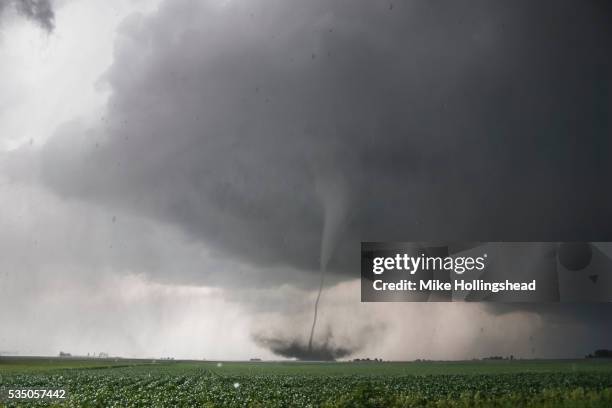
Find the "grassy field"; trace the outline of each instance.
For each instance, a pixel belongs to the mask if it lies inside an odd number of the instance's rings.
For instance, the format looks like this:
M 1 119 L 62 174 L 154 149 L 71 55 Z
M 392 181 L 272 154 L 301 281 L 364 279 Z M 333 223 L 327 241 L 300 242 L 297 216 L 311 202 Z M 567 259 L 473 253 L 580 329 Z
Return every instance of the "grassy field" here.
M 70 393 L 65 401 L 3 402 L 0 406 L 150 407 L 189 406 L 284 407 L 288 406 L 365 407 L 612 407 L 612 361 L 601 360 L 425 362 L 353 363 L 241 362 L 212 362 L 105 359 L 9 358 L 0 358 L 0 388 L 66 388 Z

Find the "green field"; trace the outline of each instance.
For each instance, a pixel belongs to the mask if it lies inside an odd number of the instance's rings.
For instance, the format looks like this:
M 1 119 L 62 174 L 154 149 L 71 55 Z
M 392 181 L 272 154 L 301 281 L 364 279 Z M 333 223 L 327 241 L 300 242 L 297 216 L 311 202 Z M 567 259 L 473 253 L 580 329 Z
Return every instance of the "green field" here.
M 203 406 L 268 407 L 304 406 L 347 407 L 612 407 L 612 362 L 604 360 L 515 361 L 346 363 L 248 362 L 208 362 L 95 359 L 13 358 L 0 358 L 0 388 L 65 388 L 70 392 L 66 401 L 25 402 L 20 405 L 12 402 L 0 406 L 149 407 Z

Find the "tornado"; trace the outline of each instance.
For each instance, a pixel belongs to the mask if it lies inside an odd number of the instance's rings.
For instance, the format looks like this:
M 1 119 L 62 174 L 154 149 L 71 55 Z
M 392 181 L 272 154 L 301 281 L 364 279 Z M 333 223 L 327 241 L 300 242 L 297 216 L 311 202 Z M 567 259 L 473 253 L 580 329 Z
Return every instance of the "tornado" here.
M 311 355 L 312 353 L 312 343 L 317 321 L 318 307 L 321 295 L 323 289 L 325 274 L 326 266 L 321 265 L 320 272 L 320 282 L 316 299 L 314 305 L 313 321 L 312 324 L 308 344 L 308 354 Z
M 327 267 L 335 249 L 347 219 L 347 197 L 345 185 L 338 177 L 328 177 L 317 182 L 317 192 L 322 202 L 324 213 L 324 219 L 321 242 L 320 257 L 320 275 L 319 286 L 314 306 L 313 318 L 308 343 L 308 354 L 311 355 L 313 350 L 312 345 L 317 323 L 319 305 L 324 285 Z

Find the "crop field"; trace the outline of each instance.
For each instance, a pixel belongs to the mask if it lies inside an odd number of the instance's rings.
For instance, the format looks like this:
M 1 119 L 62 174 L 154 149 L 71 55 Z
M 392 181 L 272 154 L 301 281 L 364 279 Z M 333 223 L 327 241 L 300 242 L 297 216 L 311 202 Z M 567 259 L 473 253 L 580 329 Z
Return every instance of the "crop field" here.
M 127 360 L 97 360 L 26 358 L 0 358 L 0 389 L 66 389 L 68 393 L 65 400 L 56 399 L 0 402 L 1 406 L 143 407 L 415 407 L 612 407 L 612 362 L 603 360 L 433 362 L 377 363 L 219 362 Z

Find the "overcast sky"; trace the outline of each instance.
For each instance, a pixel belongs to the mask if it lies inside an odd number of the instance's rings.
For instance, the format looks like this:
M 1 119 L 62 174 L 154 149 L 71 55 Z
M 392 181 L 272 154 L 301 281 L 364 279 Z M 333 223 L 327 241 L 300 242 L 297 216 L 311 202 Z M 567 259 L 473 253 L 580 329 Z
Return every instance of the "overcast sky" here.
M 329 264 L 316 342 L 366 356 L 390 359 L 437 358 L 470 358 L 502 353 L 528 357 L 582 356 L 596 348 L 612 347 L 612 308 L 607 305 L 489 306 L 481 304 L 359 304 L 359 241 L 532 240 L 612 240 L 610 133 L 612 11 L 606 1 L 438 1 L 383 2 L 335 0 L 294 1 L 280 0 L 112 0 L 0 1 L 0 351 L 39 354 L 106 352 L 115 355 L 234 359 L 255 357 L 274 358 L 275 344 L 307 341 L 320 264 Z

